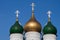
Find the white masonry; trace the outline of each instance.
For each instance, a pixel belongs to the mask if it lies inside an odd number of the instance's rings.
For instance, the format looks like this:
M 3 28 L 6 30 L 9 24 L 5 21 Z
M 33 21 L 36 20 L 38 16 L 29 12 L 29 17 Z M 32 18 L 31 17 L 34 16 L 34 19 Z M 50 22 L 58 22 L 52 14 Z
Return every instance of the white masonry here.
M 43 36 L 43 40 L 56 40 L 56 35 L 52 34 L 46 34 Z
M 26 39 L 24 40 L 41 40 L 40 37 L 40 33 L 36 32 L 27 32 L 25 35 Z
M 15 33 L 10 35 L 10 40 L 23 40 L 23 35 L 19 33 Z

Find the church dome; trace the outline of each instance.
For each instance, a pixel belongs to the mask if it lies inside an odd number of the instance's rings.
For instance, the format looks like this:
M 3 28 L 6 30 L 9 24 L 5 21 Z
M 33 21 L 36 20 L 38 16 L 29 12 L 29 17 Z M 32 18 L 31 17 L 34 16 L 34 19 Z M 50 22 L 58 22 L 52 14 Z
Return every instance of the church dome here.
M 48 11 L 48 22 L 46 26 L 44 27 L 43 32 L 45 34 L 55 34 L 56 35 L 57 34 L 57 30 L 55 26 L 53 25 L 52 25 L 50 16 L 51 12 L 52 11 Z
M 15 33 L 23 33 L 23 29 L 22 25 L 19 24 L 18 19 L 18 15 L 19 11 L 17 9 L 16 14 L 16 21 L 14 25 L 12 25 L 12 27 L 10 29 L 10 34 Z
M 24 28 L 25 31 L 27 32 L 32 31 L 41 32 L 41 25 L 35 18 L 33 13 L 32 12 L 32 17 L 30 19 L 26 24 Z
M 15 33 L 23 33 L 23 28 L 18 22 L 17 20 L 13 26 L 12 24 L 12 27 L 10 29 L 10 34 Z
M 41 32 L 41 24 L 35 19 L 34 14 L 34 6 L 35 6 L 33 2 L 32 5 L 32 16 L 29 21 L 28 21 L 24 27 L 25 32 L 35 31 L 36 32 Z
M 57 33 L 57 29 L 53 26 L 51 22 L 48 22 L 46 26 L 44 27 L 43 32 L 45 34 L 56 34 Z

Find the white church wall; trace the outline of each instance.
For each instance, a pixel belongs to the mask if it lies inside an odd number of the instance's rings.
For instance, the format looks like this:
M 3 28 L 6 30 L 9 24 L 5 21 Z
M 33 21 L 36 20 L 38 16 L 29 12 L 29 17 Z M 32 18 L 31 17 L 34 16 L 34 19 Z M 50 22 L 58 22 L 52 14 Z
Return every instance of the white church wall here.
M 43 40 L 56 40 L 56 35 L 52 34 L 47 34 L 43 36 Z
M 40 33 L 36 32 L 27 32 L 25 35 L 26 40 L 40 40 Z
M 23 40 L 23 35 L 18 33 L 14 33 L 16 34 L 11 34 L 10 36 L 10 40 Z

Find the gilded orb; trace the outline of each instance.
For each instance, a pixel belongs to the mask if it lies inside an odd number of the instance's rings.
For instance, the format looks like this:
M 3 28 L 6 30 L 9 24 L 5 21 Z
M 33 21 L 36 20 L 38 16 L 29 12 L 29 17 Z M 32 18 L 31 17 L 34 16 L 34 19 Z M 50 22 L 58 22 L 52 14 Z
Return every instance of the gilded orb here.
M 32 12 L 32 17 L 31 18 L 26 24 L 24 27 L 25 32 L 35 31 L 36 32 L 41 32 L 41 28 L 42 30 L 41 25 L 37 20 L 36 20 L 33 13 Z

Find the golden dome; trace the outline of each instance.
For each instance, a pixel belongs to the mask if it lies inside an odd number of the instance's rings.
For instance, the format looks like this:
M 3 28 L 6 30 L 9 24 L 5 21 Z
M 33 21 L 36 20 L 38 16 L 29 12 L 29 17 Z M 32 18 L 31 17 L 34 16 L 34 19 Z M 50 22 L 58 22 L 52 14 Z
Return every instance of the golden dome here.
M 41 24 L 35 19 L 34 14 L 35 13 L 32 13 L 32 17 L 31 18 L 26 24 L 24 28 L 25 32 L 36 31 L 37 32 L 41 32 Z

